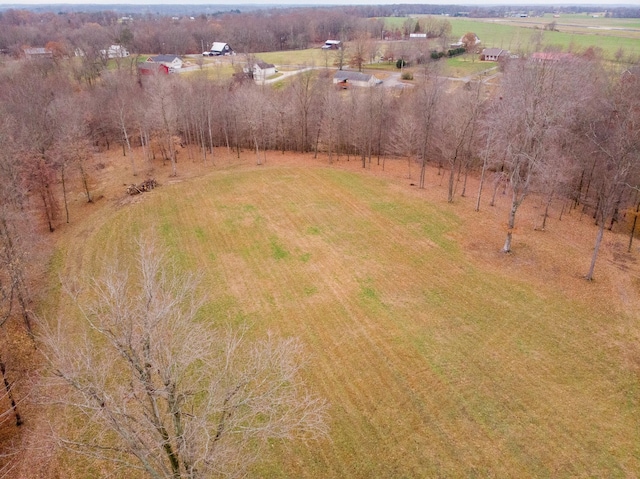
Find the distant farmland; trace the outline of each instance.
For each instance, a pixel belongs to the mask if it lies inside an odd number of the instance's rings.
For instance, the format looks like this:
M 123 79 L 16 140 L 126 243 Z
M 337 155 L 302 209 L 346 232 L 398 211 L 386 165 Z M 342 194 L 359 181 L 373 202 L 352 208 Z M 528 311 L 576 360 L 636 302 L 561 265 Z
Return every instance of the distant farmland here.
M 547 14 L 545 17 L 484 19 L 448 18 L 452 25 L 452 35 L 458 38 L 471 31 L 477 34 L 485 47 L 496 47 L 515 51 L 530 51 L 538 40 L 542 47 L 551 47 L 565 51 L 570 49 L 582 51 L 591 46 L 601 48 L 606 59 L 614 59 L 617 52 L 621 49 L 625 60 L 640 58 L 640 22 L 636 19 L 614 19 L 601 17 L 595 18 L 588 15 L 563 15 L 557 18 Z M 387 25 L 391 27 L 400 27 L 406 18 L 388 18 Z M 544 26 L 555 21 L 558 31 L 545 31 Z

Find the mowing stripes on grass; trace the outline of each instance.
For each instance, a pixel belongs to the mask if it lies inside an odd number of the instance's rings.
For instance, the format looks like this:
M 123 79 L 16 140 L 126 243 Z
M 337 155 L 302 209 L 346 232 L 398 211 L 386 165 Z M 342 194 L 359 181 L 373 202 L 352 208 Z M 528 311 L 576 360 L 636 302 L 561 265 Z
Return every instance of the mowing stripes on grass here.
M 266 168 L 242 171 L 219 171 L 200 179 L 155 190 L 148 200 L 115 212 L 99 233 L 86 239 L 87 255 L 129 253 L 133 227 L 142 234 L 157 234 L 181 267 L 198 269 L 210 298 L 199 320 L 249 322 L 252 336 L 261 337 L 269 330 L 302 338 L 310 357 L 306 375 L 312 388 L 331 402 L 331 440 L 320 444 L 273 444 L 270 457 L 253 471 L 255 477 L 342 478 L 401 477 L 528 477 L 625 476 L 640 471 L 638 381 L 618 346 L 628 318 L 610 313 L 608 305 L 570 302 L 559 293 L 485 269 L 453 239 L 472 227 L 456 215 L 453 206 L 439 207 L 379 179 L 328 169 Z M 63 268 L 70 275 L 78 265 L 69 264 Z

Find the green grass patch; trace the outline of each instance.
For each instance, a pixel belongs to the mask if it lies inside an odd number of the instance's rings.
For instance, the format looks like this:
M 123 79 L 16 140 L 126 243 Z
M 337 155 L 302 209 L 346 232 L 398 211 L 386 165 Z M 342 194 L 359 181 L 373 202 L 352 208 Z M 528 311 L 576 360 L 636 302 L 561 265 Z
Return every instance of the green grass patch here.
M 488 62 L 480 61 L 478 55 L 462 55 L 456 57 L 440 60 L 445 62 L 445 67 L 443 70 L 443 74 L 451 77 L 460 78 L 475 75 L 493 69 L 498 66 L 496 62 Z

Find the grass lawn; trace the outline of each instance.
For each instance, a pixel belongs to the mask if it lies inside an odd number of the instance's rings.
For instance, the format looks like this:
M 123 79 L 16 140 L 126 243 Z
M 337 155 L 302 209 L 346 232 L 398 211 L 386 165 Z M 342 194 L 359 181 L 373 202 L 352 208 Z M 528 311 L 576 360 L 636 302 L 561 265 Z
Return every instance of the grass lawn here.
M 597 283 L 585 283 L 576 273 L 587 266 L 594 231 L 591 222 L 570 214 L 543 233 L 523 226 L 530 220 L 521 218 L 512 256 L 497 253 L 505 232 L 498 226 L 506 220 L 507 200 L 473 213 L 471 197 L 448 204 L 436 173 L 430 169 L 425 191 L 408 187 L 405 162 L 395 161 L 398 177 L 368 174 L 351 162 L 354 171 L 325 167 L 305 155 L 279 166 L 276 152 L 262 168 L 237 165 L 217 152 L 216 167 L 198 177 L 173 183 L 160 179 L 162 187 L 113 207 L 103 202 L 101 212 L 60 234 L 56 273 L 75 277 L 82 271 L 95 271 L 115 257 L 127 258 L 138 235 L 155 236 L 181 268 L 200 272 L 208 301 L 201 318 L 214 324 L 249 322 L 256 338 L 269 332 L 301 338 L 310 356 L 305 376 L 313 390 L 330 400 L 331 439 L 318 443 L 274 443 L 269 456 L 249 477 L 291 478 L 454 477 L 632 477 L 640 471 L 640 391 L 637 299 L 640 284 L 627 281 L 627 273 L 602 259 Z M 530 207 L 531 222 L 540 213 Z M 561 235 L 577 235 L 572 243 Z
M 444 75 L 458 78 L 479 73 L 488 70 L 497 66 L 497 62 L 489 62 L 479 61 L 478 56 L 462 55 L 456 57 L 445 59 L 446 65 L 443 71 Z
M 261 60 L 280 66 L 290 65 L 295 66 L 325 66 L 325 62 L 329 66 L 333 66 L 335 52 L 316 48 L 310 48 L 303 50 L 295 50 L 272 52 L 258 53 L 254 55 Z

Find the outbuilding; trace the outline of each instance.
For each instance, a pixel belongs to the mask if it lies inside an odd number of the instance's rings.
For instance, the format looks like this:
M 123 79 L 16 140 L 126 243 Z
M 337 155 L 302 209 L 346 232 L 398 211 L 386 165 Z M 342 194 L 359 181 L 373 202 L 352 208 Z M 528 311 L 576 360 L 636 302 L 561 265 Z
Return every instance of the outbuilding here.
M 348 71 L 337 71 L 333 78 L 333 83 L 344 89 L 351 87 L 349 86 L 366 87 L 371 87 L 383 82 L 370 74 Z
M 504 58 L 508 56 L 509 52 L 500 48 L 486 48 L 482 50 L 481 56 L 481 60 L 486 61 L 492 61 L 494 62 L 499 61 L 500 57 Z
M 320 48 L 325 49 L 337 50 L 342 49 L 342 42 L 339 40 L 327 40 L 323 46 Z
M 203 52 L 203 55 L 214 56 L 225 56 L 234 54 L 233 50 L 228 43 L 220 42 L 214 42 L 209 52 Z
M 277 72 L 275 65 L 262 61 L 256 61 L 253 65 L 251 70 L 253 78 L 256 82 L 263 82 L 269 77 L 273 75 Z

